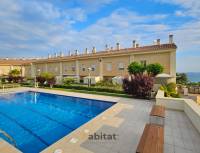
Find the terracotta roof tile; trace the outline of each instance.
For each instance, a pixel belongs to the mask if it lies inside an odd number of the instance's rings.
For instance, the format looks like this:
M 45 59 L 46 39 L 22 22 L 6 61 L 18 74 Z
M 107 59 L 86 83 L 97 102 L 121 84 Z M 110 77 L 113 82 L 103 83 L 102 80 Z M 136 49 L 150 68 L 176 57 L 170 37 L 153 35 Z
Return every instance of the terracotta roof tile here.
M 45 62 L 43 61 L 53 62 L 59 59 L 60 60 L 74 60 L 78 58 L 79 59 L 93 57 L 103 56 L 116 55 L 114 54 L 118 55 L 126 53 L 131 53 L 146 52 L 150 52 L 159 50 L 159 51 L 171 49 L 176 49 L 177 47 L 174 43 L 172 44 L 165 44 L 157 45 L 143 46 L 135 48 L 125 48 L 118 50 L 114 49 L 116 50 L 103 51 L 99 51 L 95 53 L 92 53 L 75 55 L 60 57 L 46 59 L 42 59 L 35 61 L 36 63 Z
M 159 50 L 160 51 L 170 49 L 176 49 L 177 47 L 174 43 L 172 44 L 165 44 L 157 45 L 143 46 L 135 48 L 124 48 L 119 50 L 113 49 L 115 50 L 103 51 L 99 51 L 95 53 L 82 54 L 69 56 L 60 57 L 47 59 L 29 60 L 29 59 L 24 60 L 20 59 L 0 59 L 0 65 L 24 65 L 29 64 L 33 62 L 38 63 L 46 61 L 51 62 L 53 62 L 59 59 L 60 60 L 71 60 L 79 58 L 79 59 L 84 58 L 103 56 L 116 55 L 114 54 L 118 55 L 126 53 L 131 53 L 146 52 L 150 52 Z
M 0 65 L 18 65 L 16 66 L 20 65 L 19 66 L 24 64 L 26 63 L 30 63 L 36 60 L 29 60 L 15 59 L 0 59 Z

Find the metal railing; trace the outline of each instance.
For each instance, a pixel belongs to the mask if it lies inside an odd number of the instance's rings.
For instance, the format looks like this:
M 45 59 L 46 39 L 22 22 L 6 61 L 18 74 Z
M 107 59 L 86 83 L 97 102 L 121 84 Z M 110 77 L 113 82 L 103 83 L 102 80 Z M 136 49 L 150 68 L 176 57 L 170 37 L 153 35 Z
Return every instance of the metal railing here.
M 192 86 L 187 89 L 189 89 L 189 93 L 196 94 L 200 94 L 200 86 Z

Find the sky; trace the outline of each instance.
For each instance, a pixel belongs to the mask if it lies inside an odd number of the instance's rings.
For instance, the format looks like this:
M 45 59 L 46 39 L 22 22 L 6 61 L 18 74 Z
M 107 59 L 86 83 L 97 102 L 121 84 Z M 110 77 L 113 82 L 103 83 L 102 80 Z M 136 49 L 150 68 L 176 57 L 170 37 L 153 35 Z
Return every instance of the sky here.
M 177 54 L 177 72 L 200 72 L 200 0 L 0 0 L 0 58 L 29 57 L 36 58 L 34 57 L 44 58 L 48 56 L 48 53 L 52 54 L 62 52 L 67 56 L 69 51 L 73 52 L 77 50 L 81 53 L 87 48 L 91 51 L 93 46 L 97 47 L 97 51 L 104 50 L 107 43 L 109 47 L 115 47 L 118 41 L 123 49 L 131 46 L 134 39 L 141 45 L 151 45 L 155 39 L 161 38 L 161 43 L 167 43 L 169 34 L 174 34 L 174 42 L 178 45 Z

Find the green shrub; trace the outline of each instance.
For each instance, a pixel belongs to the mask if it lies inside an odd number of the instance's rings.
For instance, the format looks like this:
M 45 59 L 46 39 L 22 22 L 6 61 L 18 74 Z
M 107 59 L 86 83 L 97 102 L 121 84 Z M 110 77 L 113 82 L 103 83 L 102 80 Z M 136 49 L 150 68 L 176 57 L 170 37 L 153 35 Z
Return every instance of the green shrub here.
M 42 72 L 40 76 L 45 78 L 46 79 L 50 79 L 54 77 L 56 77 L 51 73 L 47 72 L 43 72 L 43 74 Z
M 20 70 L 16 69 L 14 69 L 10 71 L 9 74 L 11 76 L 19 76 L 21 74 Z
M 187 83 L 187 86 L 200 86 L 200 82 L 189 82 L 191 83 Z
M 112 81 L 108 80 L 102 80 L 98 82 L 94 85 L 97 86 L 113 86 L 113 85 Z
M 161 90 L 165 91 L 164 92 L 165 97 L 169 97 L 180 98 L 180 95 L 177 93 L 176 88 L 176 84 L 174 83 L 169 83 L 169 84 L 161 86 L 160 89 Z
M 44 86 L 46 82 L 51 88 L 54 84 L 55 84 L 56 80 L 54 75 L 51 73 L 45 72 L 35 78 L 37 79 L 37 82 L 39 82 L 41 86 Z
M 34 85 L 34 83 L 32 82 L 22 82 L 21 85 L 25 87 L 33 87 Z
M 171 92 L 170 95 L 171 97 L 176 98 L 180 98 L 180 95 L 179 94 L 175 92 Z
M 128 67 L 128 71 L 130 74 L 134 74 L 134 75 L 143 73 L 145 70 L 145 66 L 144 65 L 137 62 L 132 62 Z
M 10 71 L 8 77 L 7 76 L 7 81 L 10 83 L 14 83 L 12 82 L 16 83 L 23 82 L 24 78 L 25 77 L 20 76 L 21 72 L 21 71 L 17 69 L 14 69 Z
M 170 83 L 166 85 L 168 91 L 171 92 L 176 92 L 176 84 L 174 83 Z
M 94 85 L 94 87 L 99 88 L 107 88 L 111 89 L 122 90 L 122 85 L 118 84 L 113 84 L 111 80 L 104 80 L 100 81 Z
M 156 76 L 158 74 L 162 73 L 164 69 L 162 65 L 158 63 L 153 63 L 155 64 L 151 64 L 147 65 L 146 69 L 149 75 Z
M 121 90 L 114 89 L 110 88 L 101 87 L 91 86 L 91 87 L 80 85 L 54 85 L 54 87 L 59 88 L 72 89 L 79 90 L 94 91 L 101 92 L 105 92 L 116 93 L 123 94 L 125 93 Z
M 66 85 L 74 84 L 75 83 L 75 79 L 73 78 L 64 78 L 63 80 L 63 84 Z
M 176 73 L 176 80 L 177 84 L 184 84 L 184 85 L 188 83 L 188 78 L 186 73 Z
M 1 78 L 1 83 L 6 83 L 6 78 L 2 77 L 4 78 Z

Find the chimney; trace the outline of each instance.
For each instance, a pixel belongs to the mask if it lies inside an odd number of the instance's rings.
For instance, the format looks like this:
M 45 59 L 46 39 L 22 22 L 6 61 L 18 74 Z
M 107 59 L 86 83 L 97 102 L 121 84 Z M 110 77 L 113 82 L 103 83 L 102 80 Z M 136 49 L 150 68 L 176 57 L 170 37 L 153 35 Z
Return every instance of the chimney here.
M 78 50 L 75 50 L 75 55 L 78 55 Z
M 105 46 L 105 50 L 108 51 L 109 49 L 107 43 Z
M 48 58 L 51 58 L 51 54 L 48 54 Z
M 86 47 L 85 52 L 85 54 L 88 54 L 88 49 Z
M 173 42 L 173 35 L 171 33 L 169 36 L 169 43 L 172 44 Z
M 60 53 L 60 57 L 63 57 L 64 56 L 62 50 Z
M 116 49 L 119 50 L 120 50 L 120 44 L 118 43 L 116 43 Z
M 156 42 L 157 45 L 160 45 L 160 39 L 157 39 Z
M 133 43 L 132 45 L 134 45 L 131 47 L 136 48 L 136 40 L 133 40 L 132 44 Z
M 71 51 L 69 51 L 69 56 L 71 56 Z
M 139 47 L 139 43 L 137 43 L 136 46 L 137 49 Z
M 57 57 L 57 53 L 54 54 L 55 58 Z
M 92 53 L 96 53 L 96 48 L 94 47 L 93 46 Z

